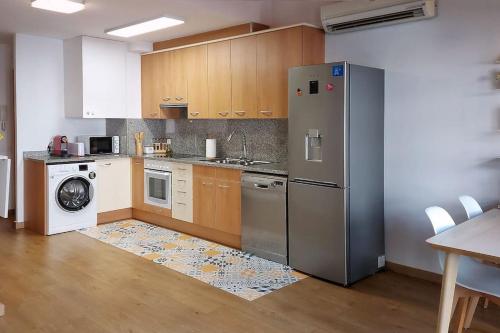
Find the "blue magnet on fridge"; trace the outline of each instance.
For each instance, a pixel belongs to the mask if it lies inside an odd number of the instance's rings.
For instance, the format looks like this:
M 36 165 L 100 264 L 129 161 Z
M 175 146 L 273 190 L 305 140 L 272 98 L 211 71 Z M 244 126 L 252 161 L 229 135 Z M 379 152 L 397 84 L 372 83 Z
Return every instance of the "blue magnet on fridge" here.
M 332 67 L 332 76 L 336 77 L 340 77 L 344 76 L 344 66 L 342 65 L 336 65 Z

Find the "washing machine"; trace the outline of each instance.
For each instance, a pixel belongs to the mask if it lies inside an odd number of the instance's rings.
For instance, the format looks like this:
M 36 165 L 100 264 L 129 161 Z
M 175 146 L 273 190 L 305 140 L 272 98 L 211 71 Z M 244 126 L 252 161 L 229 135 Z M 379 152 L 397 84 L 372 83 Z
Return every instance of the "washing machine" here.
M 97 225 L 96 166 L 96 162 L 76 163 L 64 163 L 47 165 L 47 215 L 46 234 L 51 235 L 80 229 L 95 226 Z

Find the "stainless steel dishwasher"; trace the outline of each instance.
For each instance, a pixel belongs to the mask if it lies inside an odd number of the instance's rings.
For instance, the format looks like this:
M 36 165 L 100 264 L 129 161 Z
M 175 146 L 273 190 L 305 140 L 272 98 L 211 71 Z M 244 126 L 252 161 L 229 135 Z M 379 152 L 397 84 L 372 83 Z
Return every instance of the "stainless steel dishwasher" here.
M 288 263 L 287 234 L 287 177 L 265 175 L 253 173 L 243 173 L 242 178 L 242 235 L 241 244 L 243 250 L 254 254 L 260 257 L 284 264 Z

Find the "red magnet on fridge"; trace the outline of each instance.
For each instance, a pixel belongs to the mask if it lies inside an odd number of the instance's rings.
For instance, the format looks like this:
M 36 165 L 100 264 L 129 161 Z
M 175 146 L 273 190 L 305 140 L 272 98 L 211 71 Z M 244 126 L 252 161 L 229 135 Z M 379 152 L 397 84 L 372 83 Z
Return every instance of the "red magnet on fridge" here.
M 326 86 L 326 90 L 329 91 L 333 91 L 334 87 L 335 86 L 331 83 L 327 83 Z

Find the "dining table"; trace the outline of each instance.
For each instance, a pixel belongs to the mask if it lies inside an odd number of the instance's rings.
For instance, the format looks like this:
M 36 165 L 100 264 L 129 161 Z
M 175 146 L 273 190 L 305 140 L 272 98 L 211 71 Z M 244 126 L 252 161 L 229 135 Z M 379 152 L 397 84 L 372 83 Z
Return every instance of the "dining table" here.
M 442 251 L 446 254 L 441 290 L 440 302 L 436 333 L 448 333 L 452 314 L 452 310 L 460 256 L 466 256 L 495 263 L 500 265 L 500 209 L 492 209 L 474 218 L 462 223 L 426 240 L 426 242 L 435 249 Z

